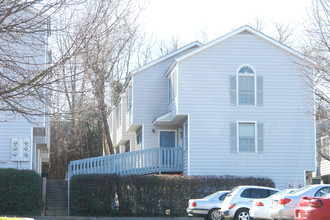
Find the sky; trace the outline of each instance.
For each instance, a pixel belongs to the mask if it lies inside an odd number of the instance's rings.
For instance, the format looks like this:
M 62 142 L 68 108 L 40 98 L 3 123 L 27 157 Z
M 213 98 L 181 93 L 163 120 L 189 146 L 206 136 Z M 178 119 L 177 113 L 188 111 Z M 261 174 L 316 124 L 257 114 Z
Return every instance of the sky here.
M 168 39 L 172 37 L 177 37 L 182 42 L 188 43 L 197 40 L 201 40 L 201 30 L 205 30 L 210 41 L 244 25 L 254 24 L 257 18 L 264 21 L 265 27 L 262 31 L 270 36 L 273 32 L 273 22 L 279 22 L 296 27 L 296 34 L 300 34 L 301 28 L 308 18 L 308 11 L 311 5 L 312 0 L 148 0 L 142 15 L 144 29 L 148 33 L 159 39 Z

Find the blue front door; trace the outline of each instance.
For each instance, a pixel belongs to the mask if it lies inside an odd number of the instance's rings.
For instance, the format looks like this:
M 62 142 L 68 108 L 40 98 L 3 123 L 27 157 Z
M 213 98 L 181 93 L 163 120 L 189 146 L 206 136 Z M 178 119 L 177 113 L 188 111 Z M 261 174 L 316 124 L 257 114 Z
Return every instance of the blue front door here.
M 160 131 L 160 147 L 175 147 L 175 131 Z
M 160 131 L 160 147 L 163 148 L 174 148 L 176 143 L 176 132 L 174 131 Z M 174 162 L 174 152 L 173 152 L 169 149 L 163 149 L 162 152 L 162 165 L 168 165 L 166 166 L 173 165 L 172 163 Z

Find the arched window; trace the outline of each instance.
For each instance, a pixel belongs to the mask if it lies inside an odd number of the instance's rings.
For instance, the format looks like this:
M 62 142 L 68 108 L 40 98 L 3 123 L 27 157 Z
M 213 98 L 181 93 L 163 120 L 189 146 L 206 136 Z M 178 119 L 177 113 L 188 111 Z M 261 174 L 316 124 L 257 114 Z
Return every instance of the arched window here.
M 241 67 L 240 67 L 237 74 L 238 82 L 237 86 L 238 90 L 237 94 L 238 101 L 238 105 L 255 105 L 255 79 L 256 75 L 254 69 L 249 66 L 245 65 Z

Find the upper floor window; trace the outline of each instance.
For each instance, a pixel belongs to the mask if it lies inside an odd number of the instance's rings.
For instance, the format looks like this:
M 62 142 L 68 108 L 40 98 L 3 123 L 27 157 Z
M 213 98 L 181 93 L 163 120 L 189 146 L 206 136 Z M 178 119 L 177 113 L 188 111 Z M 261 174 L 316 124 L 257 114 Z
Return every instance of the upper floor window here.
M 117 126 L 118 128 L 121 124 L 121 105 L 119 104 L 116 109 L 116 120 Z
M 129 85 L 127 91 L 127 111 L 130 111 L 132 106 L 132 87 L 133 86 Z
M 169 101 L 173 100 L 176 96 L 177 90 L 177 71 L 175 70 L 173 70 L 169 75 L 168 79 Z
M 238 105 L 255 105 L 255 72 L 251 67 L 247 66 L 242 66 L 238 71 L 238 98 Z

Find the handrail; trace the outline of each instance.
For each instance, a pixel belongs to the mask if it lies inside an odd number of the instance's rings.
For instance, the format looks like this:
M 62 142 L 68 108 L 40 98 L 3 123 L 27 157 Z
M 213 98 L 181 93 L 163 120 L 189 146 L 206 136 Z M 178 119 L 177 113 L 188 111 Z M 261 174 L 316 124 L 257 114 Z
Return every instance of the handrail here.
M 123 153 L 110 155 L 71 161 L 69 165 L 68 180 L 74 175 L 81 174 L 118 174 L 122 175 L 139 174 L 145 174 L 167 172 L 182 172 L 183 168 L 182 155 L 182 148 L 162 148 L 155 148 L 142 150 Z

